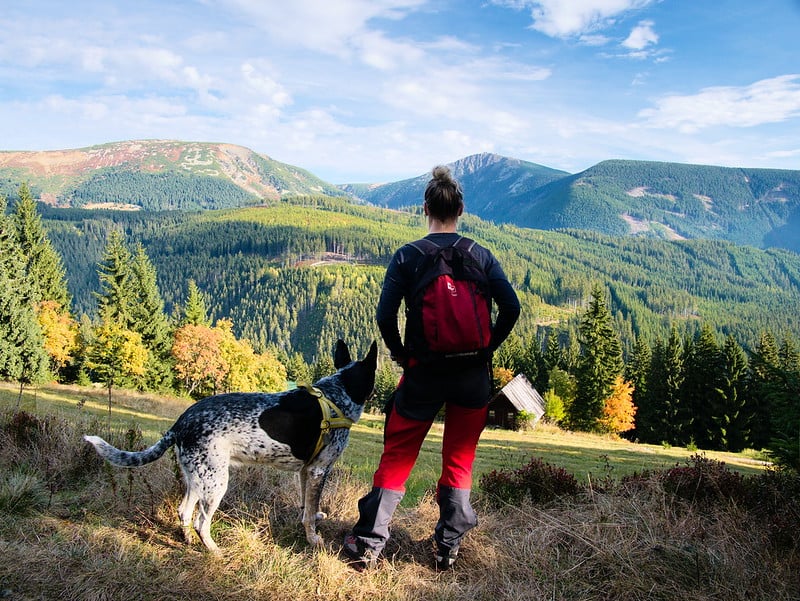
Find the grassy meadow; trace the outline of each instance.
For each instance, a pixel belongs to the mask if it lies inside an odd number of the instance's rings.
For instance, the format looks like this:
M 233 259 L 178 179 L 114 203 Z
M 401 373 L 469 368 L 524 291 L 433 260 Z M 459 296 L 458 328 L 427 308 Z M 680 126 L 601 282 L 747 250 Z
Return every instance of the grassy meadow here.
M 588 600 L 667 599 L 784 600 L 800 598 L 800 512 L 796 503 L 780 503 L 765 512 L 736 501 L 696 502 L 647 474 L 690 463 L 695 452 L 539 427 L 526 432 L 484 431 L 478 454 L 474 500 L 481 524 L 466 537 L 455 569 L 439 574 L 432 569 L 430 536 L 439 512 L 432 495 L 438 473 L 441 426 L 434 424 L 394 520 L 393 535 L 379 568 L 361 573 L 349 568 L 339 557 L 340 538 L 357 518 L 357 500 L 368 491 L 382 445 L 382 416 L 365 415 L 353 430 L 350 444 L 330 480 L 322 502 L 329 517 L 319 525 L 327 546 L 316 550 L 308 548 L 299 521 L 297 477 L 267 468 L 237 469 L 211 531 L 224 553 L 220 559 L 205 552 L 200 544 L 184 545 L 175 513 L 182 489 L 171 452 L 159 461 L 136 470 L 121 470 L 104 465 L 80 436 L 95 432 L 119 447 L 145 446 L 155 441 L 191 401 L 114 391 L 110 421 L 105 390 L 52 385 L 19 394 L 16 387 L 0 384 L 0 584 L 0 599 L 325 599 L 449 599 L 563 599 Z M 480 473 L 520 468 L 535 456 L 574 475 L 582 487 L 579 494 L 538 504 L 528 501 L 511 504 L 484 494 L 478 485 Z M 705 453 L 750 478 L 760 478 L 765 469 L 756 455 Z M 786 489 L 761 487 L 763 500 Z

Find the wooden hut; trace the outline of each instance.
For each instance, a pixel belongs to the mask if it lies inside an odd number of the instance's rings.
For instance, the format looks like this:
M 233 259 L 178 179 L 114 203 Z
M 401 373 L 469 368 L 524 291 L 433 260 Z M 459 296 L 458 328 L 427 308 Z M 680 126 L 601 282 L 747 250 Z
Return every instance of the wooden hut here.
M 539 420 L 545 413 L 545 402 L 541 396 L 522 373 L 515 377 L 494 396 L 489 404 L 489 413 L 487 421 L 487 425 L 493 425 L 508 429 L 515 429 L 518 425 L 517 415 L 523 411 L 532 416 L 534 422 Z

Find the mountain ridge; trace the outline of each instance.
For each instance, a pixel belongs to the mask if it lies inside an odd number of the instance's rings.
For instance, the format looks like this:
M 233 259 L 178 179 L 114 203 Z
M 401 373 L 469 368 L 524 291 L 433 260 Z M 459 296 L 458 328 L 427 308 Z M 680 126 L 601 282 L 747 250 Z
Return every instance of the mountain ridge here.
M 82 206 L 86 203 L 75 202 L 75 193 L 103 174 L 129 171 L 147 175 L 170 174 L 218 179 L 236 186 L 253 199 L 241 204 L 254 204 L 264 199 L 274 200 L 288 194 L 314 194 L 341 195 L 337 188 L 303 169 L 276 161 L 265 155 L 257 153 L 245 147 L 229 143 L 189 142 L 174 140 L 130 140 L 97 145 L 76 149 L 39 151 L 0 151 L 0 177 L 11 180 L 14 176 L 29 182 L 39 190 L 39 200 L 53 206 Z M 135 201 L 127 204 L 141 206 Z M 212 205 L 205 208 L 224 208 Z
M 728 167 L 621 159 L 608 159 L 575 174 L 534 163 L 491 153 L 476 153 L 448 164 L 464 189 L 467 211 L 485 220 L 547 230 L 586 229 L 616 236 L 644 236 L 671 240 L 690 239 L 724 240 L 760 248 L 778 247 L 800 252 L 800 171 Z M 163 140 L 134 140 L 61 151 L 0 151 L 0 192 L 13 200 L 20 182 L 30 183 L 34 196 L 51 206 L 156 210 L 204 210 L 252 206 L 291 196 L 347 196 L 353 201 L 397 210 L 420 206 L 429 173 L 393 182 L 332 185 L 306 170 L 280 162 L 236 144 Z

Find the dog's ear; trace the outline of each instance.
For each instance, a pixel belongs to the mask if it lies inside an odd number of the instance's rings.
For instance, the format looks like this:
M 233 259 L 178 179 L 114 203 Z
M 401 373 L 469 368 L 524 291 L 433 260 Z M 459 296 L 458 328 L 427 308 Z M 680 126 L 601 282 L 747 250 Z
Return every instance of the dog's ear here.
M 336 369 L 340 369 L 352 362 L 351 356 L 348 348 L 346 344 L 343 340 L 339 339 L 336 344 L 336 347 L 334 355 L 334 365 Z
M 376 341 L 373 340 L 368 353 L 364 359 L 363 362 L 372 368 L 374 366 L 376 369 L 377 363 L 377 354 L 378 350 Z

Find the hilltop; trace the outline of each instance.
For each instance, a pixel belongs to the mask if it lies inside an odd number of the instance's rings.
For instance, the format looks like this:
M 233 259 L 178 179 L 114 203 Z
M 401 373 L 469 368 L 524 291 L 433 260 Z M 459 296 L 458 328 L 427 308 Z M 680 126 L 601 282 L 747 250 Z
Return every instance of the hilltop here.
M 484 152 L 449 163 L 465 192 L 468 212 L 484 220 L 543 230 L 583 229 L 615 236 L 647 237 L 674 240 L 697 239 L 722 240 L 761 248 L 778 247 L 800 252 L 800 171 L 741 168 L 626 160 L 606 160 L 575 175 L 531 162 Z M 0 152 L 0 192 L 13 201 L 20 182 L 28 182 L 35 197 L 53 207 L 109 208 L 156 211 L 221 209 L 252 206 L 293 196 L 347 196 L 352 202 L 394 209 L 419 207 L 429 173 L 395 182 L 333 185 L 300 168 L 282 163 L 243 147 L 230 144 L 155 140 L 142 140 L 106 144 L 82 149 L 33 152 Z
M 259 204 L 265 199 L 272 200 L 288 195 L 309 194 L 342 195 L 341 191 L 302 169 L 282 163 L 243 147 L 231 144 L 191 142 L 168 140 L 140 140 L 119 142 L 70 150 L 0 152 L 0 192 L 14 198 L 19 183 L 28 182 L 35 196 L 48 205 L 62 207 L 145 209 L 152 210 L 187 209 L 212 209 Z

